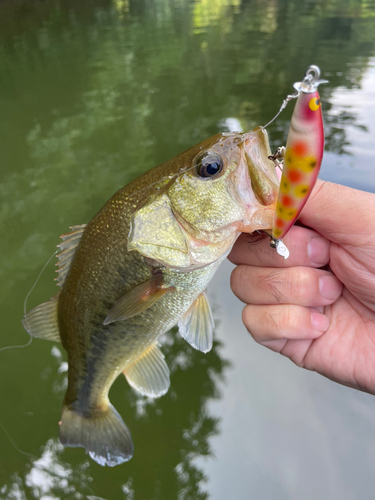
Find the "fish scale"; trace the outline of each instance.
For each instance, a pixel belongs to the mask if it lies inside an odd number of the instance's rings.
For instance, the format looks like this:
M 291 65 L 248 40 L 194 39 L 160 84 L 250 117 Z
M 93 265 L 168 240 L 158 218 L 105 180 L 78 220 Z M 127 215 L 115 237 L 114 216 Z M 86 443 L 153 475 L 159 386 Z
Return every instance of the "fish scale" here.
M 61 341 L 68 354 L 68 386 L 64 400 L 60 428 L 60 440 L 65 446 L 84 447 L 93 459 L 101 465 L 114 466 L 129 460 L 134 453 L 130 432 L 121 417 L 109 401 L 108 393 L 115 379 L 122 373 L 133 388 L 143 395 L 159 397 L 169 389 L 169 371 L 157 341 L 161 334 L 178 324 L 182 336 L 195 348 L 207 353 L 212 345 L 214 323 L 205 290 L 212 277 L 242 231 L 249 232 L 262 229 L 271 230 L 277 191 L 273 164 L 268 158 L 270 152 L 266 130 L 259 128 L 248 133 L 218 134 L 189 149 L 171 160 L 153 169 L 118 191 L 87 225 L 72 227 L 72 232 L 62 236 L 58 265 L 60 292 L 51 300 L 29 311 L 22 322 L 32 336 Z

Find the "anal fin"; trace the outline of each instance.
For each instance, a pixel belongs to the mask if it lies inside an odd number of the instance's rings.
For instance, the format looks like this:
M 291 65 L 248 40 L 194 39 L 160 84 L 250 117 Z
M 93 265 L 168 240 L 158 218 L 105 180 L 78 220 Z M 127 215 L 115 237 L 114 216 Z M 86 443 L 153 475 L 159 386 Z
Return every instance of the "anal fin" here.
M 59 342 L 61 341 L 59 332 L 57 312 L 58 304 L 58 298 L 59 294 L 48 301 L 37 306 L 27 313 L 22 320 L 23 325 L 27 332 L 33 337 Z
M 197 298 L 185 314 L 178 323 L 179 331 L 180 334 L 192 347 L 205 353 L 211 350 L 213 342 L 213 338 L 214 322 L 211 310 L 206 293 L 207 292 L 202 292 Z
M 169 370 L 164 358 L 164 356 L 157 343 L 154 343 L 137 359 L 128 367 L 123 372 L 129 384 L 136 390 L 143 395 L 153 398 L 159 397 L 165 394 L 168 390 L 170 385 Z
M 105 325 L 109 324 L 116 321 L 122 321 L 141 313 L 150 307 L 162 297 L 165 293 L 176 290 L 172 287 L 162 288 L 162 275 L 158 274 L 147 281 L 136 286 L 128 292 L 119 300 L 115 304 L 109 312 L 103 323 Z

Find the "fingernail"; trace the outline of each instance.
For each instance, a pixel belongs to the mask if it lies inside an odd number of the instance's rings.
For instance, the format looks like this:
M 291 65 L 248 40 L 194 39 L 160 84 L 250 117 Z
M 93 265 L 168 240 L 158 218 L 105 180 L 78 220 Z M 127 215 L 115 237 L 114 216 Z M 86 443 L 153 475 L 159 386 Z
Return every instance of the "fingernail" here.
M 328 329 L 329 325 L 329 320 L 327 316 L 316 311 L 311 311 L 311 319 L 312 327 L 316 330 L 323 332 L 324 332 Z
M 320 237 L 315 237 L 307 244 L 307 251 L 308 257 L 311 263 L 320 266 L 326 265 L 329 261 L 329 243 L 324 239 Z
M 341 292 L 341 285 L 339 281 L 335 276 L 331 275 L 327 275 L 319 277 L 319 287 L 320 295 L 324 298 L 330 300 L 336 300 L 340 296 Z

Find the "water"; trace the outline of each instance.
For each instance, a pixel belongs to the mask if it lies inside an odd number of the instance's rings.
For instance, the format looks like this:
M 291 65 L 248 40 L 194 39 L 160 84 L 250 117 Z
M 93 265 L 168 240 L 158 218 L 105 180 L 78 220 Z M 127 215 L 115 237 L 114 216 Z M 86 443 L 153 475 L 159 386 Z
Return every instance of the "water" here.
M 23 299 L 68 226 L 87 222 L 113 193 L 137 175 L 233 123 L 245 130 L 267 123 L 310 63 L 318 64 L 329 84 L 321 87 L 327 142 L 321 178 L 375 192 L 375 175 L 372 144 L 375 131 L 375 1 L 228 0 L 173 0 L 9 1 L 0 2 L 0 194 L 1 257 L 0 268 L 1 346 L 26 343 L 28 338 L 21 325 Z M 373 464 L 375 460 L 375 398 L 343 387 L 298 368 L 289 361 L 255 344 L 241 323 L 242 304 L 229 292 L 230 263 L 225 263 L 208 291 L 214 310 L 217 344 L 207 356 L 193 350 L 173 332 L 166 337 L 163 349 L 172 372 L 170 393 L 153 403 L 135 395 L 121 378 L 114 385 L 110 397 L 132 431 L 136 452 L 132 462 L 112 469 L 98 467 L 79 449 L 63 450 L 58 441 L 58 423 L 66 379 L 65 354 L 60 346 L 36 340 L 26 349 L 0 352 L 0 499 L 132 499 L 149 500 L 253 498 L 262 499 L 373 498 Z M 56 294 L 51 263 L 29 300 L 29 308 Z M 272 147 L 284 144 L 292 109 L 291 105 L 270 128 Z

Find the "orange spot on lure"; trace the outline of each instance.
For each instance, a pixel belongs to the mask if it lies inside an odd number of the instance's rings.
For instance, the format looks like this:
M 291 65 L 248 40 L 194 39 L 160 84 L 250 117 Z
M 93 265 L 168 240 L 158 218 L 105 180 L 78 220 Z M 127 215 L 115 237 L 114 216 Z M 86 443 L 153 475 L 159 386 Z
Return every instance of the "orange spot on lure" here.
M 286 98 L 281 108 L 284 109 L 288 101 L 294 98 L 298 98 L 292 117 L 284 157 L 282 175 L 280 184 L 284 188 L 279 190 L 273 224 L 271 245 L 277 249 L 278 253 L 286 258 L 289 256 L 289 252 L 281 240 L 288 232 L 297 219 L 311 192 L 318 176 L 323 155 L 324 145 L 324 132 L 320 98 L 317 89 L 318 85 L 327 81 L 319 79 L 321 70 L 316 66 L 312 65 L 308 69 L 302 82 L 296 82 L 294 86 L 296 93 Z

